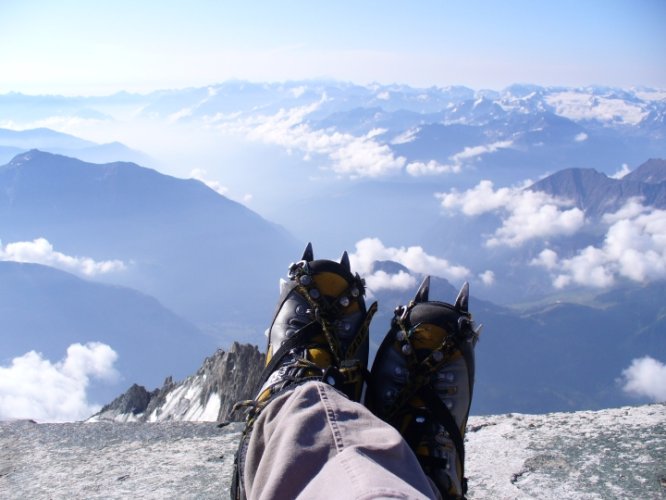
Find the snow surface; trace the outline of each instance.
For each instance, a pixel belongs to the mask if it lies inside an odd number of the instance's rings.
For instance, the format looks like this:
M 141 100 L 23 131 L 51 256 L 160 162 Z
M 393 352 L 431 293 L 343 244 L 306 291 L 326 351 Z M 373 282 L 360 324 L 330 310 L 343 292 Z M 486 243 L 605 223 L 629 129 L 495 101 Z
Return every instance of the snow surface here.
M 171 422 L 151 423 L 92 423 L 38 424 L 28 421 L 0 422 L 0 499 L 44 498 L 212 498 L 227 497 L 233 465 L 233 457 L 243 424 L 235 423 L 220 429 L 213 423 Z M 470 418 L 467 436 L 467 475 L 470 481 L 469 499 L 598 499 L 619 498 L 666 499 L 666 403 L 600 411 L 538 415 L 513 414 Z
M 548 104 L 554 107 L 557 114 L 575 121 L 586 120 L 597 120 L 601 122 L 620 123 L 627 125 L 638 125 L 649 113 L 641 106 L 621 99 L 594 95 L 590 93 L 571 90 L 548 95 L 545 99 Z

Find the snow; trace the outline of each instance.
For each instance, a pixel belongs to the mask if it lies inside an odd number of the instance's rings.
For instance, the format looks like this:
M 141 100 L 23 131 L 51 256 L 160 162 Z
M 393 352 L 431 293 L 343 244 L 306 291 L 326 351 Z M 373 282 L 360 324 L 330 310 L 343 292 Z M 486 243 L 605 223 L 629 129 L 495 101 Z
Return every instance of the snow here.
M 201 413 L 200 421 L 208 421 L 213 422 L 217 421 L 217 420 L 221 406 L 221 401 L 220 396 L 216 393 L 210 395 L 209 399 Z
M 243 425 L 235 423 L 221 429 L 211 423 L 172 422 L 150 423 L 92 423 L 38 424 L 28 421 L 0 422 L 0 499 L 81 498 L 194 498 L 201 499 L 227 497 L 233 468 L 233 458 Z M 666 404 L 656 404 L 589 412 L 530 415 L 515 414 L 471 417 L 468 424 L 466 473 L 469 478 L 469 499 L 555 499 L 664 498 L 666 479 Z
M 554 108 L 557 114 L 575 121 L 590 120 L 596 120 L 612 124 L 618 123 L 626 125 L 637 125 L 648 115 L 647 110 L 636 104 L 620 99 L 600 96 L 585 92 L 572 90 L 556 92 L 545 97 L 546 102 Z
M 648 89 L 638 90 L 634 92 L 637 97 L 643 100 L 648 101 L 666 101 L 666 90 Z

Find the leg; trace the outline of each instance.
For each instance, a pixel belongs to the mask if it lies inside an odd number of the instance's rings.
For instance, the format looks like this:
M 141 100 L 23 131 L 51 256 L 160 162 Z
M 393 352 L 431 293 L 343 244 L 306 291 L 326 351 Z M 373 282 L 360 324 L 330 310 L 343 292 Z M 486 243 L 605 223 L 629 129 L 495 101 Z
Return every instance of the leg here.
M 255 422 L 248 444 L 244 470 L 244 481 L 247 498 L 393 498 L 436 498 L 436 494 L 410 448 L 395 429 L 377 418 L 363 406 L 350 400 L 327 384 L 320 382 L 308 382 L 274 399 L 261 413 Z

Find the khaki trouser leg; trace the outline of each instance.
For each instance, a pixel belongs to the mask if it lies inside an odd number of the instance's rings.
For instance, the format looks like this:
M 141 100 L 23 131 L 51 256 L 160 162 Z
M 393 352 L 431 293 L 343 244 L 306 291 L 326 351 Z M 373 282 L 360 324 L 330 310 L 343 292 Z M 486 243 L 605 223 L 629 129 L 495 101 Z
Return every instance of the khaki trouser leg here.
M 439 498 L 409 447 L 396 430 L 376 417 L 361 404 L 351 401 L 326 384 L 318 382 L 308 382 L 287 393 L 276 397 L 261 413 L 254 424 L 245 461 L 244 480 L 248 499 L 270 499 L 314 498 L 323 499 L 418 498 Z

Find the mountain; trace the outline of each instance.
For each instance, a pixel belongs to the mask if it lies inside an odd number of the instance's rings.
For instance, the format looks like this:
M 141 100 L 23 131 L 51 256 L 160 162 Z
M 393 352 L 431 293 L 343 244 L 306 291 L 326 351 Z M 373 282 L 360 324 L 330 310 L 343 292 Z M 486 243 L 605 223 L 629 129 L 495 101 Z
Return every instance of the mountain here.
M 538 413 L 557 411 L 593 410 L 630 404 L 636 400 L 623 392 L 618 379 L 634 359 L 648 355 L 657 356 L 666 351 L 665 323 L 666 309 L 661 300 L 666 294 L 666 285 L 663 281 L 651 284 L 620 287 L 612 292 L 597 292 L 578 304 L 556 296 L 528 308 L 504 307 L 476 298 L 471 288 L 470 309 L 476 323 L 484 325 L 476 351 L 476 385 L 472 408 L 472 414 L 491 414 L 509 412 Z M 393 308 L 412 299 L 414 291 L 381 290 L 374 294 L 381 307 L 370 325 L 371 357 L 387 332 L 393 315 Z M 431 278 L 431 300 L 454 301 L 458 290 L 442 278 Z M 382 268 L 389 269 L 393 267 L 383 263 Z M 415 275 L 418 282 L 423 276 Z
M 228 496 L 235 454 L 244 424 L 232 424 L 222 429 L 211 423 L 163 422 L 152 424 L 122 423 L 95 423 L 38 424 L 28 421 L 0 422 L 0 488 L 7 498 L 187 498 L 210 499 Z M 666 448 L 665 405 L 657 404 L 592 412 L 558 413 L 543 415 L 509 414 L 469 418 L 466 440 L 466 474 L 469 479 L 468 499 L 512 498 L 521 499 L 662 498 L 666 487 L 663 457 Z
M 75 157 L 81 160 L 93 162 L 127 161 L 144 163 L 152 163 L 153 161 L 148 155 L 130 148 L 118 142 L 100 144 L 46 128 L 19 130 L 0 129 L 0 164 L 8 163 L 15 155 L 35 149 Z
M 527 309 L 501 307 L 471 296 L 470 309 L 476 322 L 484 326 L 476 351 L 476 384 L 472 407 L 472 415 L 510 412 L 539 413 L 558 411 L 594 410 L 630 404 L 636 400 L 624 393 L 618 379 L 634 359 L 666 352 L 666 339 L 663 334 L 666 309 L 661 300 L 666 292 L 666 284 L 662 282 L 646 286 L 627 287 L 595 295 L 585 304 L 569 303 L 555 300 Z M 104 408 L 93 420 L 101 421 L 225 420 L 234 417 L 228 413 L 234 401 L 251 398 L 264 364 L 256 347 L 234 344 L 229 352 L 219 351 L 205 360 L 197 372 L 181 381 L 168 380 L 158 389 L 132 388 Z M 370 367 L 379 345 L 390 328 L 394 307 L 408 303 L 413 297 L 413 290 L 403 292 L 384 290 L 374 294 L 380 306 L 370 326 Z M 458 292 L 447 280 L 431 278 L 431 300 L 453 301 Z M 381 262 L 377 268 L 391 270 L 402 269 L 393 263 Z
M 651 159 L 640 166 L 623 177 L 623 180 L 629 181 L 633 181 L 651 184 L 660 184 L 666 182 L 666 160 L 662 159 Z
M 235 414 L 231 411 L 237 402 L 254 398 L 257 385 L 265 363 L 265 356 L 259 352 L 256 346 L 234 342 L 228 352 L 219 350 L 205 360 L 197 372 L 183 380 L 174 383 L 172 378 L 168 377 L 162 387 L 149 392 L 142 386 L 132 385 L 127 392 L 118 397 L 90 418 L 88 422 L 126 422 L 130 421 L 149 422 L 178 421 L 226 421 L 230 419 L 239 420 L 240 412 Z
M 35 128 L 37 129 L 20 130 L 0 129 L 0 144 L 4 146 L 12 146 L 23 150 L 38 149 L 71 149 L 69 150 L 87 148 L 97 145 L 93 142 L 84 140 L 74 136 L 56 131 L 46 128 Z
M 0 167 L 0 225 L 3 243 L 46 238 L 59 253 L 89 257 L 97 261 L 120 260 L 126 264 L 126 270 L 96 277 L 105 281 L 129 286 L 155 297 L 172 310 L 227 341 L 243 335 L 259 338 L 272 308 L 272 292 L 281 270 L 301 250 L 301 245 L 281 227 L 267 221 L 245 207 L 222 196 L 198 181 L 174 178 L 134 164 L 119 162 L 101 165 L 87 163 L 71 158 L 38 151 L 30 151 L 15 158 L 7 165 Z
M 640 88 L 624 89 L 598 86 L 578 87 L 515 85 L 499 90 L 446 87 L 415 88 L 404 85 L 358 85 L 328 80 L 308 80 L 284 82 L 260 82 L 228 81 L 203 87 L 157 91 L 144 95 L 124 93 L 94 97 L 30 96 L 14 93 L 0 95 L 0 118 L 21 124 L 54 117 L 71 118 L 93 117 L 101 124 L 141 120 L 142 129 L 153 124 L 181 123 L 196 127 L 201 134 L 211 126 L 234 130 L 253 122 L 263 123 L 264 129 L 272 124 L 271 118 L 282 117 L 294 111 L 302 120 L 311 130 L 327 133 L 349 133 L 358 139 L 372 130 L 386 130 L 386 136 L 378 141 L 411 162 L 420 158 L 444 161 L 471 148 L 478 151 L 493 143 L 505 143 L 503 148 L 467 157 L 464 162 L 468 170 L 478 169 L 479 174 L 486 177 L 492 172 L 497 182 L 499 173 L 510 184 L 565 168 L 593 168 L 611 174 L 623 164 L 635 165 L 649 157 L 665 157 L 666 105 L 658 89 Z M 427 128 L 439 126 L 465 125 L 470 131 L 459 142 L 456 128 L 437 130 L 447 148 L 435 157 L 425 157 L 431 134 Z M 268 134 L 253 145 L 274 138 L 277 144 L 287 150 L 294 146 L 279 135 Z M 412 147 L 391 143 L 395 137 L 412 137 Z M 167 161 L 165 152 L 155 151 L 151 155 Z M 297 149 L 318 143 L 305 140 Z M 211 170 L 216 160 L 212 159 L 204 168 Z M 210 151 L 219 157 L 219 151 Z
M 555 196 L 574 201 L 577 207 L 585 211 L 586 215 L 593 217 L 599 217 L 605 213 L 611 213 L 617 211 L 632 197 L 642 197 L 644 204 L 658 208 L 666 208 L 666 160 L 653 159 L 646 162 L 621 179 L 614 179 L 592 169 L 565 169 L 533 184 L 529 189 L 545 192 Z
M 99 383 L 89 389 L 89 398 L 96 402 L 109 401 L 129 381 L 155 386 L 169 374 L 182 378 L 196 369 L 204 355 L 215 348 L 214 340 L 204 335 L 192 324 L 174 314 L 153 298 L 128 288 L 92 282 L 53 268 L 40 265 L 0 261 L 0 316 L 2 320 L 0 335 L 3 344 L 1 363 L 4 367 L 13 358 L 34 350 L 53 362 L 64 357 L 66 349 L 73 343 L 102 342 L 110 346 L 119 355 L 115 365 L 122 378 L 115 384 Z

